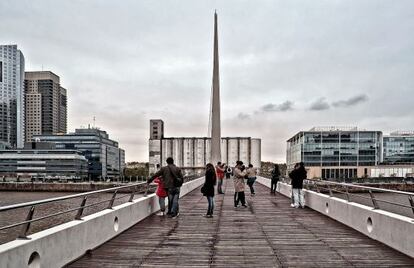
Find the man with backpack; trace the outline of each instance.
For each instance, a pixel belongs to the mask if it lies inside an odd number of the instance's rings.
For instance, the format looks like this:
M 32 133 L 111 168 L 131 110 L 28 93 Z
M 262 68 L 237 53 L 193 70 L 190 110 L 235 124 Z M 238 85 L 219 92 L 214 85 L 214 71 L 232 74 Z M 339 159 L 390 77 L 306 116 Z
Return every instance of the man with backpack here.
M 147 184 L 151 183 L 155 178 L 160 177 L 164 185 L 167 190 L 168 196 L 168 211 L 167 213 L 168 217 L 175 218 L 179 216 L 179 200 L 180 188 L 183 183 L 183 176 L 180 168 L 174 165 L 174 161 L 172 157 L 168 157 L 166 160 L 168 166 L 164 166 L 151 177 L 148 179 Z

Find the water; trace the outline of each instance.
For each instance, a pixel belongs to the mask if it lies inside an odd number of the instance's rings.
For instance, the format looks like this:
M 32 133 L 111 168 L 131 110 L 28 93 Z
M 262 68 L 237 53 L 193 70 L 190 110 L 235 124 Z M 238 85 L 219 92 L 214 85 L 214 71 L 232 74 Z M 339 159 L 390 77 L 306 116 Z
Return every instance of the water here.
M 0 206 L 4 206 L 14 204 L 68 195 L 68 193 L 60 192 L 0 192 Z M 34 218 L 35 218 L 75 208 L 80 206 L 82 198 L 78 198 L 51 203 L 47 204 L 37 205 L 34 212 Z M 31 234 L 73 220 L 78 212 L 76 211 L 71 212 L 32 223 L 28 233 Z M 23 208 L 10 211 L 0 212 L 0 227 L 23 221 L 26 219 L 30 207 Z M 0 244 L 14 240 L 18 236 L 22 226 L 18 226 L 10 229 L 0 231 Z M 88 197 L 86 205 L 106 200 L 111 199 L 112 195 L 111 193 L 104 193 Z M 83 215 L 88 215 L 104 209 L 108 206 L 109 201 L 92 207 L 85 208 Z M 129 194 L 118 194 L 117 197 L 125 196 L 122 198 L 114 201 L 114 205 L 121 204 L 129 200 Z M 137 194 L 135 198 L 142 196 Z M 70 193 L 71 195 L 76 193 Z

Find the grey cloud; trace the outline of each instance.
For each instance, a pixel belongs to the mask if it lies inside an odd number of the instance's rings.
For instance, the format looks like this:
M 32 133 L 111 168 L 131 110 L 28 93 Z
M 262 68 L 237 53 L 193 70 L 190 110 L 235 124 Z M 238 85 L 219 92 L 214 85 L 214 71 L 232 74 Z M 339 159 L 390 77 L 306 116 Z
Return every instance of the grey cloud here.
M 280 111 L 282 112 L 286 111 L 291 110 L 293 109 L 293 105 L 294 103 L 290 101 L 286 101 L 280 104 L 274 104 L 270 103 L 263 106 L 260 109 L 261 112 L 276 112 Z
M 365 94 L 359 94 L 361 95 L 357 95 L 345 100 L 340 100 L 332 103 L 333 106 L 338 107 L 347 107 L 354 106 L 360 103 L 362 103 L 368 101 L 369 97 Z
M 317 111 L 326 110 L 330 108 L 330 106 L 328 102 L 327 103 L 326 98 L 323 97 L 316 100 L 317 101 L 312 102 L 309 108 L 311 110 Z
M 248 114 L 241 112 L 237 115 L 237 118 L 242 120 L 249 119 L 250 119 L 251 116 Z

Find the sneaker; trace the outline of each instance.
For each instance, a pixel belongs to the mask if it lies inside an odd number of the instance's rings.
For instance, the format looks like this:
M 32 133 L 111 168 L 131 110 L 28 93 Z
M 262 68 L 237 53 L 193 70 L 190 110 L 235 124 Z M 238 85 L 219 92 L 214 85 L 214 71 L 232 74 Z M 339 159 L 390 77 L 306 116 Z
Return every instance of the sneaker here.
M 165 216 L 165 212 L 160 212 L 155 215 L 159 216 Z
M 290 204 L 290 205 L 292 208 L 296 206 L 294 204 Z
M 247 205 L 242 205 L 242 207 L 247 208 Z
M 177 215 L 172 215 L 172 219 L 176 219 L 179 215 L 179 213 L 175 214 Z

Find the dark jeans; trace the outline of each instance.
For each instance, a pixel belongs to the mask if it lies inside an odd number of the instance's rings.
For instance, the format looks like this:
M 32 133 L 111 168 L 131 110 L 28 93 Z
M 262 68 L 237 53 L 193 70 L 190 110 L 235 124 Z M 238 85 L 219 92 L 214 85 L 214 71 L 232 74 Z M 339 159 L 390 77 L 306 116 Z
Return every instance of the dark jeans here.
M 234 197 L 234 205 L 237 206 L 238 206 L 239 200 L 244 207 L 246 204 L 245 199 L 245 195 L 244 191 L 242 192 L 235 192 Z
M 222 189 L 223 179 L 218 179 L 218 181 L 217 190 L 219 194 L 223 193 Z
M 180 188 L 178 187 L 171 187 L 173 188 L 168 188 L 168 214 L 170 214 L 174 216 L 178 214 L 179 212 L 179 200 Z
M 279 180 L 280 179 L 273 179 L 272 177 L 271 182 L 271 193 L 275 193 L 276 192 L 277 184 Z
M 250 189 L 251 194 L 254 194 L 255 193 L 253 185 L 255 183 L 256 177 L 249 177 L 247 181 L 247 183 Z
M 211 215 L 213 214 L 214 206 L 214 197 L 212 196 L 205 196 L 207 197 L 208 205 L 207 215 Z

